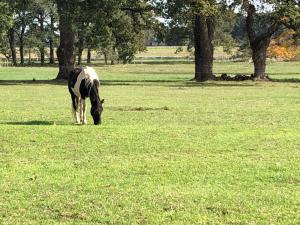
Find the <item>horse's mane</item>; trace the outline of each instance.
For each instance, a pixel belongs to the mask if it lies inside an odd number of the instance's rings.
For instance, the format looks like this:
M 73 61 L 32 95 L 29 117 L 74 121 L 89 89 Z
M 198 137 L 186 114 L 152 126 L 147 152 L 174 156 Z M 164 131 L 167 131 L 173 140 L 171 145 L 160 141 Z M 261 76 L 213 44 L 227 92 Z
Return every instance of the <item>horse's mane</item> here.
M 100 83 L 99 80 L 98 76 L 95 70 L 91 67 L 86 66 L 88 67 L 84 68 L 82 68 L 82 71 L 87 79 L 86 80 L 86 84 L 85 84 L 87 88 L 89 85 L 93 85 L 93 81 L 96 80 Z

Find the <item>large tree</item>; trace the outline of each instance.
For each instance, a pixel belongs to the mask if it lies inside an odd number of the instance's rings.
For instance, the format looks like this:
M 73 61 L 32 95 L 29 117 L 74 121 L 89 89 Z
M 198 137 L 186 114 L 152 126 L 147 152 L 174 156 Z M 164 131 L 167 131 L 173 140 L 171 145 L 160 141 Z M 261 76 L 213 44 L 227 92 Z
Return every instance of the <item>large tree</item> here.
M 233 4 L 240 4 L 246 13 L 246 28 L 249 40 L 252 53 L 252 58 L 254 65 L 254 78 L 260 80 L 267 80 L 268 78 L 266 75 L 266 64 L 267 50 L 270 44 L 272 38 L 275 33 L 282 32 L 283 25 L 289 26 L 295 28 L 296 22 L 296 18 L 299 18 L 299 1 L 297 0 L 285 1 L 287 0 L 262 0 L 258 1 L 252 0 L 235 0 Z
M 263 26 L 263 32 L 261 28 L 260 32 L 256 32 L 254 23 L 254 16 L 256 12 L 256 9 L 254 5 L 250 4 L 248 7 L 246 21 L 246 26 L 252 52 L 252 57 L 254 65 L 254 75 L 255 79 L 259 79 L 262 80 L 267 79 L 265 71 L 266 71 L 266 62 L 267 50 L 270 44 L 273 34 L 280 28 L 280 24 L 278 20 L 274 19 L 268 26 Z M 264 23 L 267 24 L 269 23 Z
M 56 79 L 67 79 L 70 71 L 74 69 L 75 61 L 74 51 L 75 33 L 74 23 L 76 19 L 78 12 L 79 3 L 77 1 L 67 0 L 56 0 L 59 19 L 60 42 L 59 46 L 57 50 L 57 55 L 59 63 L 59 71 Z
M 139 51 L 145 50 L 145 43 L 146 31 L 153 25 L 154 21 L 152 9 L 154 9 L 148 0 L 140 1 L 128 1 L 123 0 L 119 1 L 111 1 L 110 4 L 105 4 L 101 11 L 98 10 L 95 14 L 95 32 L 98 34 L 99 46 L 106 58 L 110 54 L 113 64 L 116 57 L 119 61 L 125 63 L 131 62 L 134 58 L 134 55 Z M 99 6 L 94 8 L 101 8 Z
M 195 51 L 195 80 L 200 82 L 208 80 L 213 78 L 213 58 L 214 48 L 213 43 L 215 27 L 215 21 L 219 6 L 216 0 L 162 0 L 158 1 L 158 5 L 163 9 L 163 14 L 166 18 L 172 20 L 169 24 L 171 26 L 188 27 L 192 28 L 194 45 Z

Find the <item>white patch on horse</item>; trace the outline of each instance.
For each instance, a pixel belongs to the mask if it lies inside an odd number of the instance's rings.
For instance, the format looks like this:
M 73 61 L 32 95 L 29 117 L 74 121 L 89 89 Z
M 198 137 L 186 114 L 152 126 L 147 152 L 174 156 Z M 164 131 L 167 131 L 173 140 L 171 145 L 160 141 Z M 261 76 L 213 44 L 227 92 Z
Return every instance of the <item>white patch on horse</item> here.
M 82 68 L 82 72 L 78 75 L 77 80 L 74 86 L 74 88 L 71 88 L 74 93 L 77 97 L 81 97 L 80 91 L 80 87 L 82 80 L 85 80 L 85 85 L 86 87 L 94 81 L 92 80 L 98 80 L 99 82 L 99 79 L 96 72 L 93 68 L 89 67 L 85 67 L 87 68 Z
M 92 80 L 98 80 L 99 82 L 99 79 L 97 74 L 95 70 L 91 67 L 88 67 L 88 66 L 83 70 L 85 74 L 86 74 L 90 84 L 91 83 L 94 81 Z

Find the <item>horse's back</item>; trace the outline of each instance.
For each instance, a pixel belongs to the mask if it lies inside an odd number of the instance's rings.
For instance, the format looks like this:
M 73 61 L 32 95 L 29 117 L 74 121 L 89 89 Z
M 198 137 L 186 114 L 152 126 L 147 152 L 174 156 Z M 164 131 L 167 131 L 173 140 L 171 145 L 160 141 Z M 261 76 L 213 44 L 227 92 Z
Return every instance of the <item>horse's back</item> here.
M 68 82 L 69 91 L 76 95 L 78 97 L 84 98 L 89 97 L 89 93 L 91 89 L 92 88 L 96 88 L 98 92 L 98 90 L 100 83 L 98 76 L 96 72 L 93 68 L 89 67 L 85 67 L 87 68 L 76 68 L 70 72 Z
M 88 77 L 91 82 L 95 80 L 97 80 L 99 83 L 99 79 L 97 74 L 94 68 L 90 67 L 87 66 L 87 67 L 83 69 L 84 72 Z

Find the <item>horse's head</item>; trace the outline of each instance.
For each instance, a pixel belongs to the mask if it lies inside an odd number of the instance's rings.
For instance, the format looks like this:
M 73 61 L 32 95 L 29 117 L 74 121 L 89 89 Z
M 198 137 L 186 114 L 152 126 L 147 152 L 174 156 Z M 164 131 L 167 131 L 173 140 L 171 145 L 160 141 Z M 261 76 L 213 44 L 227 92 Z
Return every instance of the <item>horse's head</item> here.
M 93 118 L 94 122 L 94 125 L 100 125 L 102 123 L 101 116 L 101 115 L 103 111 L 103 107 L 104 99 L 100 101 L 98 101 L 98 104 L 92 105 L 91 110 L 91 114 Z

